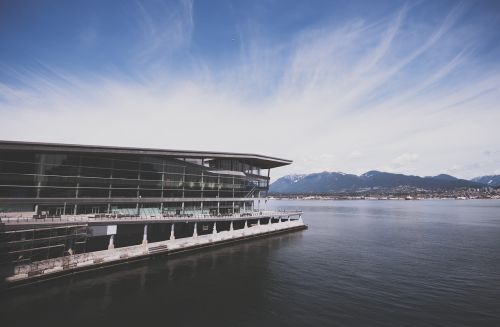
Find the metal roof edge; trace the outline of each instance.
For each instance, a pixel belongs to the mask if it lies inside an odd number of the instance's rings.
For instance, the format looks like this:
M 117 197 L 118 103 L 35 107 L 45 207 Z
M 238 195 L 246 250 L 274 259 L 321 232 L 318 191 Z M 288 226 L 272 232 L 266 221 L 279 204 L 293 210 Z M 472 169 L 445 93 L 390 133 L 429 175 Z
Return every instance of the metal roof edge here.
M 126 154 L 137 154 L 163 156 L 178 157 L 194 157 L 237 158 L 261 161 L 274 163 L 271 168 L 292 164 L 292 160 L 262 155 L 247 153 L 208 151 L 178 150 L 151 148 L 128 147 L 116 146 L 87 145 L 77 144 L 20 141 L 0 140 L 0 149 L 9 150 L 35 150 L 51 152 L 78 152 Z

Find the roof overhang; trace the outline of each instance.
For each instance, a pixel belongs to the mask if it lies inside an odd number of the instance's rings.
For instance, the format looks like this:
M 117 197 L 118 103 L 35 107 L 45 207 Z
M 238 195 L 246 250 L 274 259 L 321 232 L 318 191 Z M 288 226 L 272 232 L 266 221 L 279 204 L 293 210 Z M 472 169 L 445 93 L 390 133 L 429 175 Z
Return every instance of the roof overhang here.
M 0 150 L 29 151 L 33 151 L 49 153 L 75 153 L 128 155 L 137 155 L 161 157 L 186 158 L 200 158 L 223 159 L 236 159 L 264 169 L 274 168 L 291 164 L 291 160 L 278 158 L 262 155 L 242 153 L 220 152 L 160 149 L 150 148 L 122 147 L 110 146 L 85 145 L 35 142 L 15 141 L 8 141 L 0 140 Z

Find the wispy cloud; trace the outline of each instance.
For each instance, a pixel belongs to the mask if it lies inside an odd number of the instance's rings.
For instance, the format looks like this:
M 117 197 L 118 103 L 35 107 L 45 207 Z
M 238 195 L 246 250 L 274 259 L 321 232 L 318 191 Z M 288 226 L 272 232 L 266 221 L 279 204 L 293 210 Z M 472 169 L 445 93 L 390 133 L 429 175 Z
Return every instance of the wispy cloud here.
M 166 3 L 159 1 L 148 2 L 140 1 L 136 2 L 138 14 L 136 20 L 142 34 L 141 40 L 137 45 L 135 55 L 140 63 L 150 65 L 154 62 L 164 63 L 165 59 L 169 59 L 170 55 L 175 51 L 187 47 L 190 43 L 194 26 L 193 17 L 193 4 L 192 0 L 183 0 L 176 3 Z
M 295 159 L 294 165 L 279 170 L 276 176 L 291 172 L 307 172 L 326 170 L 362 173 L 368 169 L 384 169 L 430 175 L 456 168 L 453 173 L 465 177 L 497 171 L 500 158 L 485 160 L 483 166 L 473 166 L 474 158 L 487 150 L 494 154 L 499 152 L 497 125 L 500 120 L 500 69 L 479 70 L 472 51 L 484 41 L 477 37 L 474 28 L 455 28 L 467 8 L 463 2 L 441 16 L 441 22 L 431 23 L 411 20 L 413 7 L 407 6 L 375 21 L 356 19 L 341 24 L 315 26 L 304 30 L 289 41 L 265 42 L 256 38 L 245 40 L 241 52 L 226 64 L 212 65 L 189 51 L 196 26 L 193 16 L 193 2 L 187 1 L 173 6 L 136 3 L 139 14 L 136 23 L 142 34 L 130 56 L 134 69 L 141 72 L 141 79 L 133 80 L 124 73 L 94 73 L 83 76 L 46 65 L 28 69 L 3 69 L 19 83 L 0 83 L 0 113 L 2 120 L 0 138 L 26 140 L 254 152 Z M 193 68 L 179 73 L 171 54 L 182 51 L 182 63 Z

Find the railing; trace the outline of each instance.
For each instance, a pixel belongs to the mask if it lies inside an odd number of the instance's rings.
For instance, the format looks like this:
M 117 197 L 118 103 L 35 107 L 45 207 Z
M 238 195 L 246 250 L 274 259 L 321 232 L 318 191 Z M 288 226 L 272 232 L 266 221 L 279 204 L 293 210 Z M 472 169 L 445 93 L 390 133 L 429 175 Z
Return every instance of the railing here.
M 303 211 L 267 211 L 261 210 L 261 211 L 242 213 L 237 213 L 229 215 L 190 214 L 186 214 L 172 215 L 166 214 L 147 216 L 127 216 L 115 214 L 93 215 L 65 215 L 57 217 L 31 218 L 0 218 L 0 222 L 6 224 L 27 224 L 56 223 L 79 222 L 108 222 L 131 221 L 153 221 L 198 220 L 203 219 L 212 220 L 224 220 L 235 219 L 239 220 L 247 218 L 281 217 L 288 216 L 294 216 L 301 215 Z

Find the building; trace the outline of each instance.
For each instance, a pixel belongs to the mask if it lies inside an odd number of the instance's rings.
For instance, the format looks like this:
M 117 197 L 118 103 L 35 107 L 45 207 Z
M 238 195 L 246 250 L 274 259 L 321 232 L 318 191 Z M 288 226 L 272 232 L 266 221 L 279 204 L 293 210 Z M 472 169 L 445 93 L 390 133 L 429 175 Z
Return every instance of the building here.
M 254 225 L 268 224 L 281 221 L 282 217 L 294 217 L 296 213 L 280 213 L 267 211 L 265 197 L 269 187 L 270 169 L 290 164 L 290 160 L 252 154 L 217 152 L 189 151 L 24 142 L 0 141 L 0 224 L 2 239 L 0 243 L 0 265 L 7 266 L 31 265 L 35 262 L 104 250 L 199 236 L 219 231 L 232 231 Z

